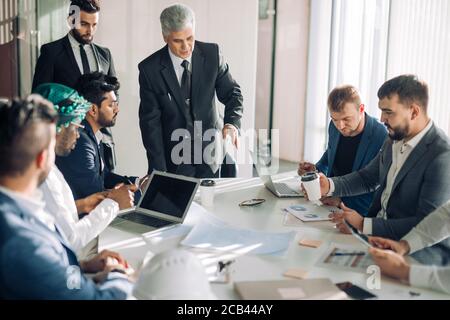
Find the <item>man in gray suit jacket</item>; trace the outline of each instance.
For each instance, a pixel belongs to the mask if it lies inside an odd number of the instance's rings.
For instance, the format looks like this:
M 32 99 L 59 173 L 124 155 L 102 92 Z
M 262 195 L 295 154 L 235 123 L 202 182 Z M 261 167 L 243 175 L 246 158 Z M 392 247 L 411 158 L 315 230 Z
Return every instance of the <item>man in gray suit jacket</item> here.
M 240 129 L 243 110 L 243 99 L 240 88 L 229 72 L 228 66 L 223 60 L 217 44 L 195 41 L 195 19 L 193 11 L 188 7 L 178 4 L 166 8 L 161 15 L 162 32 L 166 46 L 139 63 L 139 77 L 141 101 L 139 111 L 140 126 L 144 145 L 146 149 L 150 173 L 154 170 L 164 171 L 201 178 L 218 176 L 218 164 L 213 165 L 213 159 L 206 157 L 213 154 L 211 142 L 219 142 L 213 135 L 221 131 L 223 137 L 230 136 L 233 144 L 238 147 L 238 130 Z M 222 127 L 215 101 L 216 94 L 220 102 L 225 105 L 224 127 Z
M 342 232 L 349 233 L 342 219 L 346 220 L 363 233 L 381 237 L 399 240 L 421 221 L 426 216 L 446 202 L 450 197 L 450 143 L 445 133 L 436 127 L 427 114 L 428 96 L 428 86 L 411 75 L 402 75 L 386 82 L 378 91 L 379 107 L 382 112 L 381 121 L 388 127 L 389 136 L 377 157 L 363 169 L 344 176 L 329 179 L 321 177 L 322 195 L 349 196 L 376 191 L 368 216 L 364 218 L 355 211 L 342 206 L 344 212 L 332 216 L 333 220 Z M 424 263 L 447 264 L 450 258 L 450 239 L 415 255 L 417 259 Z

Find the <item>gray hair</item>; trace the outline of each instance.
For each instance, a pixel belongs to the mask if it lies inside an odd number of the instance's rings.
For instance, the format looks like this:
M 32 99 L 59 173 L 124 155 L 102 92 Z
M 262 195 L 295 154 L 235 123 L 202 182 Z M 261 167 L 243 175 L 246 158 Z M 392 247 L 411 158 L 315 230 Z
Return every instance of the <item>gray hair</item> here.
M 172 32 L 176 32 L 180 31 L 184 29 L 190 25 L 192 25 L 192 28 L 195 28 L 195 15 L 192 9 L 186 5 L 180 4 L 175 4 L 163 10 L 160 17 L 162 32 L 164 36 L 168 36 Z

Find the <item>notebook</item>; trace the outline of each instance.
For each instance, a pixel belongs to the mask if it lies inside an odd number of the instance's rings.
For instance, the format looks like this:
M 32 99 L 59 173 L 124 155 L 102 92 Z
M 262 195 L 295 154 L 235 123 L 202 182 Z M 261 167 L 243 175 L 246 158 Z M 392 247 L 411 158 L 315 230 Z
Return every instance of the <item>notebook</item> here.
M 296 280 L 293 279 L 289 280 L 252 281 L 236 282 L 234 285 L 235 290 L 243 300 L 335 300 L 348 299 L 346 293 L 337 288 L 329 279 L 314 279 Z

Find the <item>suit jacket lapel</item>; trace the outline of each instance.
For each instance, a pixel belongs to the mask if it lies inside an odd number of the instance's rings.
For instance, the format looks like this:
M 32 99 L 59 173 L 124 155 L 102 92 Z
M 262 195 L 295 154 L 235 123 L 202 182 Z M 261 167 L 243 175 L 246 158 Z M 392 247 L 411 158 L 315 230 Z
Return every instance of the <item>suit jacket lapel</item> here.
M 426 153 L 428 149 L 428 145 L 433 141 L 436 134 L 436 130 L 433 124 L 430 130 L 413 150 L 403 165 L 395 180 L 392 190 L 394 190 L 400 182 L 415 165 L 419 160 L 421 160 Z
M 370 144 L 371 136 L 372 138 L 373 123 L 372 119 L 366 114 L 365 113 L 366 120 L 367 118 L 366 122 L 362 137 L 358 147 L 356 155 L 353 166 L 352 171 L 356 171 L 359 167 L 360 169 L 361 164 L 364 159 Z
M 104 74 L 108 74 L 110 63 L 109 65 L 109 61 L 108 61 L 99 53 L 97 45 L 93 44 L 92 46 L 95 58 L 97 63 L 98 71 L 104 73 Z
M 82 75 L 78 65 L 76 61 L 74 53 L 69 40 L 68 36 L 67 34 L 64 40 L 64 45 L 65 49 L 70 61 L 69 63 L 73 66 L 72 67 L 76 74 L 75 74 L 77 79 L 78 78 Z
M 330 176 L 333 172 L 333 168 L 336 154 L 338 145 L 339 144 L 340 136 L 341 136 L 339 132 L 336 128 L 336 133 L 329 137 L 331 144 L 330 143 L 331 146 L 330 151 L 328 157 L 328 164 L 329 164 L 328 168 L 328 172 L 327 176 Z M 333 126 L 335 125 L 333 124 L 332 124 Z
M 191 84 L 192 88 L 191 95 L 191 106 L 194 108 L 196 104 L 197 95 L 199 90 L 200 84 L 201 75 L 204 73 L 204 65 L 205 59 L 202 53 L 198 47 L 199 46 L 195 46 L 192 56 L 192 79 Z
M 187 120 L 187 116 L 186 112 L 188 111 L 185 103 L 183 98 L 181 94 L 181 90 L 180 85 L 176 76 L 172 61 L 170 58 L 168 51 L 168 47 L 167 46 L 162 49 L 163 51 L 161 59 L 161 66 L 162 64 L 161 74 L 168 87 L 170 92 L 182 114 L 184 115 Z
M 383 178 L 380 182 L 380 186 L 379 191 L 381 192 L 385 189 L 388 173 L 392 164 L 392 142 L 393 141 L 389 140 L 390 143 L 388 143 L 383 147 L 387 148 L 381 152 L 380 175 Z
M 85 127 L 85 129 L 84 129 L 92 141 L 95 145 L 97 151 L 97 155 L 99 163 L 99 174 L 101 175 L 103 174 L 101 162 L 103 160 L 101 159 L 102 153 L 100 147 L 101 149 L 101 143 L 100 146 L 97 142 L 97 139 L 92 129 L 92 128 L 87 120 L 83 120 L 83 124 Z

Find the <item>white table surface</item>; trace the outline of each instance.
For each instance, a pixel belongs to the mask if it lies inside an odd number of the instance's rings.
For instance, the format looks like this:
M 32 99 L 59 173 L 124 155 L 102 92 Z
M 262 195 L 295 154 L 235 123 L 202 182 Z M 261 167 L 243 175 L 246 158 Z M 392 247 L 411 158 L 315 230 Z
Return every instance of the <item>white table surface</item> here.
M 306 223 L 300 227 L 288 227 L 283 225 L 284 214 L 281 210 L 289 205 L 300 204 L 306 200 L 302 198 L 286 199 L 280 199 L 276 197 L 265 188 L 259 178 L 251 179 L 237 179 L 221 180 L 217 182 L 216 193 L 213 207 L 204 209 L 232 226 L 240 228 L 272 232 L 285 232 L 292 231 L 296 232 L 295 240 L 291 242 L 287 252 L 283 257 L 267 256 L 245 255 L 235 258 L 236 262 L 233 264 L 232 282 L 228 284 L 212 284 L 213 291 L 219 299 L 239 299 L 233 289 L 233 281 L 276 280 L 287 279 L 282 274 L 289 269 L 302 269 L 308 272 L 307 278 L 329 278 L 335 283 L 348 281 L 367 289 L 366 282 L 370 274 L 315 266 L 317 261 L 324 253 L 330 243 L 347 244 L 363 247 L 353 236 L 341 234 L 336 230 L 330 222 L 321 222 L 318 229 L 316 223 Z M 130 233 L 109 227 L 99 237 L 99 250 L 107 249 L 119 252 L 138 270 L 145 257 L 150 258 L 155 254 L 168 249 L 179 247 L 182 236 L 165 238 L 153 233 L 151 236 Z M 413 288 L 393 279 L 382 277 L 380 290 L 368 290 L 375 294 L 381 299 L 413 299 L 408 292 L 412 291 L 420 294 L 416 299 L 450 299 L 450 295 L 442 294 L 428 290 Z M 221 254 L 207 253 L 189 249 L 197 253 L 209 270 L 213 270 L 218 261 L 228 257 Z M 324 241 L 322 245 L 316 249 L 299 246 L 298 241 L 305 238 Z M 239 202 L 254 198 L 263 198 L 267 201 L 258 207 L 238 207 Z M 276 176 L 275 181 L 292 181 L 295 173 L 291 172 Z M 195 201 L 199 201 L 198 193 Z

